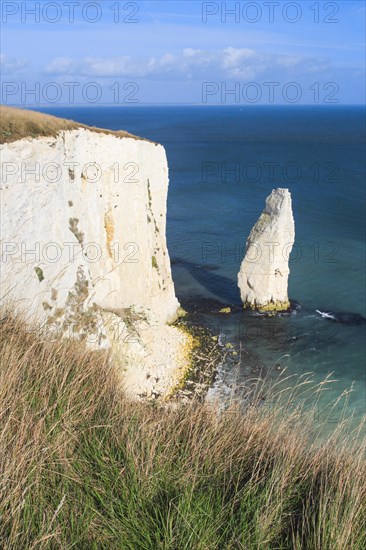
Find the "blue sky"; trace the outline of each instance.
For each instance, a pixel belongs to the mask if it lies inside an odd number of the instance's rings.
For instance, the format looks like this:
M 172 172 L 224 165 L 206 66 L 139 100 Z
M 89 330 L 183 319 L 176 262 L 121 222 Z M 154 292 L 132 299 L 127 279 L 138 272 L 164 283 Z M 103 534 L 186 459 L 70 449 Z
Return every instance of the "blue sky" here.
M 136 2 L 108 0 L 93 2 L 83 0 L 72 2 L 62 1 L 10 1 L 2 0 L 2 15 L 1 61 L 2 69 L 2 103 L 23 105 L 112 104 L 186 103 L 191 104 L 277 104 L 355 104 L 364 103 L 365 2 L 359 0 L 324 1 L 218 2 L 151 0 Z

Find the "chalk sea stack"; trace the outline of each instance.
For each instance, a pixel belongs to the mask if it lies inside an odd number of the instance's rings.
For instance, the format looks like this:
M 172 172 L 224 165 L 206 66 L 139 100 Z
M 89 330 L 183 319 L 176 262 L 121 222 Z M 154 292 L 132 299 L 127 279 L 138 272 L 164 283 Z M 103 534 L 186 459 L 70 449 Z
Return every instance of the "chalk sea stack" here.
M 246 244 L 246 253 L 238 275 L 238 283 L 243 304 L 245 308 L 261 311 L 284 311 L 290 308 L 288 293 L 289 257 L 295 240 L 295 229 L 292 208 L 291 194 L 288 189 L 280 188 L 273 190 L 266 200 L 265 209 L 252 229 Z

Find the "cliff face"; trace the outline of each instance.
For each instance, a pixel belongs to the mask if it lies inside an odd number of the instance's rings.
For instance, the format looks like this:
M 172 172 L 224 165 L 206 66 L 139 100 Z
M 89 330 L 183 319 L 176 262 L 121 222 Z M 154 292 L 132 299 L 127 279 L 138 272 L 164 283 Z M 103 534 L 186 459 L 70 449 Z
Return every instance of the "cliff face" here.
M 168 184 L 168 169 L 165 151 L 161 145 L 134 138 L 102 133 L 83 128 L 60 131 L 55 137 L 24 138 L 1 146 L 2 175 L 1 182 L 1 210 L 2 276 L 1 297 L 23 311 L 32 322 L 67 336 L 88 338 L 93 349 L 111 348 L 117 362 L 128 381 L 128 390 L 134 395 L 164 394 L 177 382 L 189 359 L 188 338 L 175 327 L 165 325 L 177 317 L 178 303 L 175 294 L 166 242 L 166 211 Z
M 265 209 L 252 229 L 247 241 L 246 254 L 241 266 L 238 276 L 238 284 L 244 306 L 252 309 L 282 311 L 288 309 L 290 305 L 288 295 L 289 258 L 295 238 L 295 230 L 292 209 L 291 195 L 287 189 L 277 188 L 267 197 Z
M 2 146 L 2 214 L 1 219 L 3 292 L 22 306 L 38 320 L 64 315 L 73 315 L 73 308 L 86 310 L 94 306 L 117 310 L 136 305 L 150 308 L 160 322 L 173 321 L 179 305 L 175 297 L 165 235 L 168 170 L 165 152 L 162 146 L 146 141 L 100 134 L 83 129 L 60 132 L 59 137 L 22 140 Z

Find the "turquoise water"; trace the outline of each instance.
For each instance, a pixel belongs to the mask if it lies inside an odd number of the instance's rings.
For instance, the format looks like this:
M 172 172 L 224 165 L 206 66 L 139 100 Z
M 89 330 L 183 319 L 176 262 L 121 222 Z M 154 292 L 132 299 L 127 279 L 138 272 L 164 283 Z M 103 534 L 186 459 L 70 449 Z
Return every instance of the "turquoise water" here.
M 47 112 L 93 125 L 114 129 L 124 129 L 162 143 L 166 148 L 170 170 L 170 182 L 167 233 L 176 291 L 179 298 L 213 298 L 226 304 L 240 302 L 236 281 L 248 234 L 263 208 L 266 197 L 274 187 L 287 187 L 291 190 L 296 228 L 296 246 L 291 258 L 289 297 L 300 302 L 302 309 L 295 316 L 267 320 L 242 312 L 226 316 L 203 315 L 201 321 L 220 329 L 223 338 L 243 350 L 243 363 L 239 370 L 245 379 L 247 369 L 260 365 L 269 370 L 274 364 L 287 368 L 288 373 L 314 372 L 314 380 L 319 381 L 332 371 L 335 381 L 322 399 L 324 406 L 343 391 L 353 386 L 348 406 L 359 417 L 366 413 L 365 324 L 353 325 L 334 323 L 321 318 L 314 310 L 358 313 L 365 316 L 365 144 L 364 109 L 357 107 L 196 107 L 136 107 L 48 109 Z

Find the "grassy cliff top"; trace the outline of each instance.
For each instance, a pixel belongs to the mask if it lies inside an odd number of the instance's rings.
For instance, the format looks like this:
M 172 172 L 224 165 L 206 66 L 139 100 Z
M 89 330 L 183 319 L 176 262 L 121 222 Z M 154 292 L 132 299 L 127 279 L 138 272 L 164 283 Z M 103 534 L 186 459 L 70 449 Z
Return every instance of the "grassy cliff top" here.
M 105 134 L 110 134 L 120 138 L 127 137 L 140 140 L 143 139 L 124 131 L 115 131 L 88 126 L 74 121 L 60 118 L 39 112 L 0 105 L 0 144 L 9 143 L 26 138 L 49 137 L 56 137 L 60 131 L 67 130 L 74 130 L 79 128 L 83 128 L 95 132 Z
M 27 326 L 21 318 L 12 316 L 12 305 L 0 310 L 0 354 L 1 358 L 0 415 L 1 482 L 0 501 L 0 548 L 12 549 L 98 548 L 103 549 L 203 549 L 360 550 L 366 547 L 366 486 L 365 439 L 360 425 L 360 441 L 356 442 L 339 410 L 341 401 L 327 402 L 327 412 L 316 409 L 325 420 L 314 419 L 315 410 L 305 410 L 309 403 L 310 377 L 299 381 L 296 393 L 285 391 L 283 383 L 263 399 L 262 384 L 248 397 L 247 406 L 223 408 L 219 415 L 217 404 L 150 402 L 132 402 L 122 393 L 120 368 L 112 363 L 107 353 L 87 350 L 82 342 L 57 340 L 53 331 Z M 330 416 L 335 411 L 343 419 L 333 434 L 320 439 L 314 424 L 334 422 Z M 327 387 L 322 384 L 316 389 L 317 395 Z

